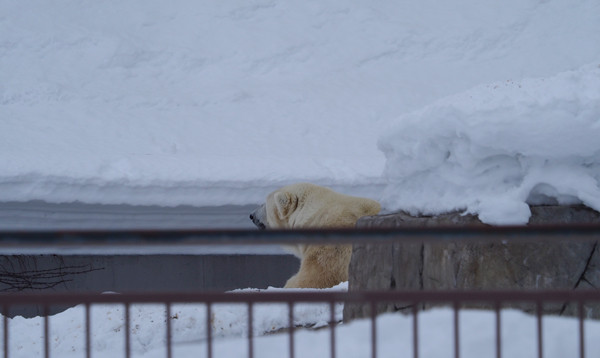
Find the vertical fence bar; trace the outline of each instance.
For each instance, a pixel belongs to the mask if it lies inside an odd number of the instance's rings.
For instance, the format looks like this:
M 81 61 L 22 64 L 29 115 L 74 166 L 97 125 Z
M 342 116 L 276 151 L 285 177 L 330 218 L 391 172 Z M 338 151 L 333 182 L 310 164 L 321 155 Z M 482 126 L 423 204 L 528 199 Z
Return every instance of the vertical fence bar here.
M 43 344 L 44 350 L 44 356 L 45 358 L 49 358 L 49 324 L 48 320 L 49 310 L 47 305 L 43 305 L 43 322 L 44 340 Z
M 9 358 L 9 344 L 8 323 L 8 306 L 4 305 L 2 308 L 3 314 L 3 335 L 4 343 L 3 348 L 4 358 Z
M 542 301 L 538 300 L 536 303 L 537 328 L 537 336 L 538 354 L 538 358 L 543 358 L 543 342 L 542 311 L 543 307 L 542 306 Z
M 252 302 L 248 302 L 248 356 L 249 358 L 253 358 L 254 354 L 253 349 L 253 304 Z
M 206 325 L 207 347 L 207 356 L 208 358 L 212 358 L 213 357 L 212 350 L 212 331 L 211 322 L 212 310 L 212 306 L 210 302 L 206 302 Z
M 585 341 L 584 320 L 584 302 L 580 300 L 579 302 L 578 300 L 578 312 L 579 334 L 579 345 L 580 355 L 579 353 L 580 358 L 585 358 Z
M 498 301 L 495 306 L 496 328 L 496 358 L 501 358 L 502 353 L 501 348 L 501 319 L 500 308 L 500 304 Z
M 130 358 L 131 354 L 130 339 L 130 303 L 128 302 L 126 303 L 125 304 L 125 310 L 124 314 L 125 318 L 125 354 L 126 358 Z
M 419 350 L 418 346 L 419 342 L 418 331 L 418 309 L 416 301 L 413 306 L 413 357 L 415 358 L 419 358 Z
M 460 343 L 459 322 L 459 305 L 457 301 L 455 301 L 453 305 L 453 313 L 454 335 L 454 357 L 456 358 L 460 358 Z
M 294 349 L 295 351 L 294 344 L 294 306 L 293 301 L 290 300 L 288 303 L 288 316 L 289 338 L 289 356 L 290 358 L 294 358 L 295 354 Z
M 337 323 L 337 321 L 335 315 L 335 301 L 331 301 L 330 304 L 330 333 L 331 335 L 330 339 L 331 349 L 330 354 L 331 352 L 331 358 L 335 358 L 336 356 L 336 349 L 335 344 L 336 346 L 335 331 L 335 327 Z
M 86 358 L 91 358 L 91 335 L 90 331 L 91 327 L 90 320 L 90 303 L 86 303 L 85 306 L 85 319 L 84 317 L 85 323 L 85 346 Z
M 377 356 L 377 348 L 376 339 L 377 335 L 376 324 L 376 308 L 375 301 L 371 300 L 370 304 L 371 312 L 371 345 L 372 349 L 371 356 L 372 358 L 376 358 Z
M 166 347 L 167 351 L 166 352 L 167 358 L 172 358 L 172 343 L 171 322 L 171 303 L 167 301 L 166 306 Z

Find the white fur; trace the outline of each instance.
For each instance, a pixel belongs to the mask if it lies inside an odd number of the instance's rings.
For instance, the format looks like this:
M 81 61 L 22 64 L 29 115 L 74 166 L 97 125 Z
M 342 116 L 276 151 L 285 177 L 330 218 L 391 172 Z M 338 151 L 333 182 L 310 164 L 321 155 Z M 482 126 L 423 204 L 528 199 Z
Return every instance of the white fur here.
M 306 183 L 299 183 L 286 186 L 268 195 L 266 202 L 266 226 L 270 229 L 334 228 L 353 228 L 360 217 L 370 215 L 376 215 L 381 209 L 380 204 L 373 200 L 341 194 L 324 187 Z M 300 244 L 298 245 L 287 245 L 283 247 L 301 259 L 301 265 L 298 273 L 288 280 L 285 287 L 304 288 L 304 287 L 319 288 L 331 287 L 348 279 L 348 270 L 352 249 L 351 245 L 328 245 Z

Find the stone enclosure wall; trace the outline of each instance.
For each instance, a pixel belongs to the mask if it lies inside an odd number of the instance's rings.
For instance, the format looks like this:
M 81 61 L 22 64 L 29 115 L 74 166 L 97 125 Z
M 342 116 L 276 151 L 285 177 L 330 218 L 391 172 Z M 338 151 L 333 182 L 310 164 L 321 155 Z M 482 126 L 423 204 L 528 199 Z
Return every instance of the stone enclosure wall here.
M 383 290 L 512 289 L 600 289 L 600 237 L 588 240 L 529 243 L 512 243 L 508 240 L 496 243 L 453 242 L 447 243 L 408 243 L 396 242 L 392 244 L 354 244 L 349 276 L 349 290 Z M 474 216 L 456 213 L 430 217 L 415 217 L 402 213 L 361 218 L 356 225 L 361 228 L 376 228 L 484 225 Z M 532 215 L 529 224 L 600 223 L 600 213 L 582 206 L 541 206 L 531 207 Z M 368 308 L 360 305 L 346 305 L 343 318 L 348 319 L 369 316 Z M 576 308 L 566 304 L 557 304 L 544 306 L 545 313 L 573 315 L 577 313 Z M 600 318 L 600 302 L 585 305 L 586 316 Z M 401 303 L 391 303 L 377 307 L 378 312 L 403 310 L 408 307 Z M 527 310 L 533 307 L 522 304 L 518 306 Z

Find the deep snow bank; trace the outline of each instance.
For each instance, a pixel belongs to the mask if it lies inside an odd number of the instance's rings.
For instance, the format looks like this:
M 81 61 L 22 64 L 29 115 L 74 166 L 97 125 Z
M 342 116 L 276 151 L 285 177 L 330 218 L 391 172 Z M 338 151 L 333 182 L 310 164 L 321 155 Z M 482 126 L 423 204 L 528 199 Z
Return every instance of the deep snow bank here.
M 482 221 L 494 224 L 525 224 L 531 214 L 527 204 L 554 203 L 564 204 L 581 203 L 600 211 L 600 62 L 548 78 L 503 81 L 477 87 L 464 93 L 443 99 L 423 109 L 403 116 L 391 132 L 382 137 L 379 144 L 387 159 L 385 174 L 390 184 L 385 191 L 385 205 L 389 208 L 432 214 L 458 210 L 479 214 Z
M 349 193 L 379 198 L 385 158 L 375 145 L 382 129 L 399 115 L 483 83 L 511 78 L 546 77 L 600 59 L 600 42 L 592 35 L 600 33 L 600 4 L 595 0 L 541 2 L 530 0 L 489 1 L 463 0 L 445 3 L 437 1 L 359 1 L 352 4 L 339 0 L 282 2 L 259 0 L 207 3 L 188 0 L 167 1 L 149 0 L 87 2 L 79 0 L 0 1 L 0 201 L 39 199 L 54 202 L 119 203 L 167 205 L 213 205 L 258 203 L 274 187 L 298 180 L 330 185 Z

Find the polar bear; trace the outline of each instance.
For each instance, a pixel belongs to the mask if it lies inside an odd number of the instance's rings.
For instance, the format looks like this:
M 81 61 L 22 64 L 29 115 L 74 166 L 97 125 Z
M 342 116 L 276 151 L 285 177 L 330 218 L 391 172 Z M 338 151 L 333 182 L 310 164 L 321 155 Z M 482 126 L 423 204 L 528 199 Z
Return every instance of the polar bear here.
M 360 217 L 378 214 L 381 208 L 380 204 L 374 200 L 341 194 L 327 188 L 307 183 L 298 183 L 286 186 L 269 194 L 266 199 L 266 203 L 257 209 L 250 215 L 250 219 L 261 229 L 294 229 L 317 228 L 353 228 Z M 285 288 L 327 288 L 348 280 L 348 271 L 352 250 L 352 245 L 331 245 L 299 244 L 283 246 L 301 259 L 299 271 L 286 282 Z

